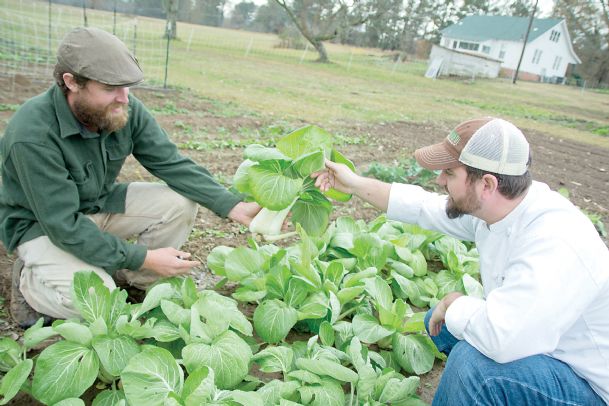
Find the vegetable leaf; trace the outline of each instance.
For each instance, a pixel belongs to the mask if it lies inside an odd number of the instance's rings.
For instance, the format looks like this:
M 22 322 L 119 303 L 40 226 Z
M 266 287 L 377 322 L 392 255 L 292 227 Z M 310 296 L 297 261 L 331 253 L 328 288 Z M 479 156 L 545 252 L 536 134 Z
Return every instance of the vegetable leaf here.
M 182 351 L 183 360 L 187 370 L 191 373 L 202 366 L 206 366 L 214 370 L 215 376 L 215 382 L 217 386 L 222 389 L 229 389 L 233 388 L 242 381 L 249 371 L 249 363 L 252 356 L 252 352 L 248 344 L 234 332 L 230 331 L 226 332 L 215 338 L 211 344 L 198 343 L 187 345 Z
M 177 394 L 181 393 L 184 380 L 183 372 L 170 352 L 164 349 L 156 347 L 148 347 L 143 351 L 132 357 L 126 367 L 121 373 L 121 377 L 126 398 L 130 404 L 137 405 L 162 406 L 168 397 L 173 393 Z
M 428 372 L 432 369 L 435 356 L 433 344 L 428 337 L 418 334 L 404 335 L 397 333 L 394 334 L 392 343 L 393 347 L 393 351 L 396 356 L 398 362 L 403 369 L 410 373 L 414 373 L 418 375 Z
M 60 341 L 46 348 L 37 359 L 32 387 L 32 393 L 38 400 L 46 404 L 53 404 L 65 399 L 73 397 L 80 397 L 93 383 L 98 375 L 99 367 L 99 359 L 93 350 L 76 343 L 67 341 Z
M 18 363 L 9 371 L 4 376 L 0 382 L 0 394 L 2 397 L 0 400 L 0 405 L 5 405 L 18 393 L 22 386 L 26 381 L 33 367 L 33 361 L 29 358 Z
M 298 320 L 298 314 L 296 310 L 281 301 L 275 299 L 265 301 L 257 307 L 254 313 L 254 327 L 257 333 L 264 341 L 272 344 L 277 343 L 285 338 L 291 329 Z
M 249 186 L 253 196 L 260 205 L 274 211 L 282 210 L 289 206 L 298 196 L 302 188 L 304 181 L 302 178 L 295 178 L 284 175 L 284 171 L 288 169 L 289 165 L 289 161 L 272 160 L 274 161 L 265 161 L 253 166 L 248 169 Z

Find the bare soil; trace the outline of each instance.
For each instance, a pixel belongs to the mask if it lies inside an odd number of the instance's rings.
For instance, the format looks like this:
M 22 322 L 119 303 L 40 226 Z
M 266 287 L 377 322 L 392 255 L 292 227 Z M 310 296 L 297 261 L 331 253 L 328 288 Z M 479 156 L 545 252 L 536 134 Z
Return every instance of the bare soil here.
M 188 91 L 135 89 L 134 93 L 150 108 L 161 112 L 156 115 L 158 121 L 176 143 L 201 142 L 215 143 L 218 147 L 210 149 L 184 148 L 183 153 L 206 167 L 221 180 L 230 179 L 242 159 L 242 149 L 234 146 L 244 134 L 252 134 L 274 124 L 271 119 L 248 114 L 242 115 L 228 114 L 212 102 Z M 609 230 L 609 150 L 555 137 L 551 135 L 523 129 L 532 146 L 534 179 L 548 183 L 552 189 L 565 188 L 569 190 L 571 200 L 580 207 L 602 216 L 606 229 Z M 346 122 L 335 122 L 330 127 L 321 122 L 317 124 L 356 142 L 341 147 L 341 152 L 352 159 L 361 172 L 373 161 L 389 165 L 402 158 L 409 157 L 417 147 L 440 141 L 456 123 L 424 123 L 400 122 L 373 124 Z M 209 251 L 217 245 L 239 246 L 246 243 L 247 235 L 243 227 L 216 216 L 201 208 L 196 223 L 196 236 L 189 241 L 185 248 L 204 263 Z M 23 333 L 10 319 L 7 314 L 12 262 L 14 258 L 0 244 L 0 296 L 7 299 L 3 310 L 0 305 L 0 335 L 19 338 Z M 0 78 L 0 90 L 0 100 L 0 106 L 19 104 L 44 90 L 48 84 L 33 83 L 26 78 Z M 355 199 L 347 204 L 340 204 L 333 216 L 347 215 L 370 220 L 381 213 Z M 424 401 L 431 402 L 444 366 L 442 362 L 436 362 L 434 370 L 421 377 L 420 395 Z M 121 174 L 121 181 L 154 180 L 135 160 L 128 160 Z M 203 269 L 196 276 L 201 287 L 212 287 L 217 280 Z M 0 112 L 0 133 L 4 129 L 13 111 L 4 107 Z M 10 405 L 35 405 L 40 404 L 28 397 L 20 394 Z M 164 114 L 168 100 L 176 105 L 176 113 Z M 295 128 L 305 123 L 289 123 Z

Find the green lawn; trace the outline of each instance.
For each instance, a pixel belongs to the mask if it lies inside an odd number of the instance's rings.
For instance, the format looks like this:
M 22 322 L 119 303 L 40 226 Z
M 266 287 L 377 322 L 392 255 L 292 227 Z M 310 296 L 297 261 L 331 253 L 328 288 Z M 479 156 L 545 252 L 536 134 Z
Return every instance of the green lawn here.
M 331 64 L 317 64 L 315 50 L 289 50 L 275 47 L 280 41 L 272 35 L 178 23 L 179 39 L 171 43 L 168 79 L 168 85 L 189 87 L 212 99 L 235 103 L 243 109 L 262 116 L 285 120 L 302 120 L 323 125 L 357 121 L 374 123 L 398 120 L 454 123 L 473 116 L 496 115 L 508 119 L 525 129 L 535 129 L 553 136 L 571 138 L 609 148 L 609 94 L 564 86 L 519 81 L 515 86 L 508 80 L 432 80 L 424 78 L 426 61 L 412 61 L 396 64 L 382 51 L 327 44 Z M 117 19 L 117 33 L 137 54 L 151 83 L 158 84 L 164 80 L 165 42 L 162 37 L 165 21 L 121 15 Z M 48 7 L 46 2 L 26 0 L 1 0 L 4 4 L 0 20 L 8 19 L 12 15 L 11 23 L 0 30 L 7 37 L 6 29 L 17 40 L 29 42 L 33 52 L 48 49 Z M 82 24 L 82 9 L 53 4 L 52 50 L 69 27 Z M 88 10 L 89 24 L 112 30 L 112 13 Z

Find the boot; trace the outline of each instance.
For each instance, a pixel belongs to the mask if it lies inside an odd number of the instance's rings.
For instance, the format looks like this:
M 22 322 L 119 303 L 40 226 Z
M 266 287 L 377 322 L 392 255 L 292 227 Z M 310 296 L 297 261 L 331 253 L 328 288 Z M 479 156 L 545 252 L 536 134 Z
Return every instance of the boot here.
M 128 295 L 127 300 L 128 303 L 135 304 L 142 303 L 146 295 L 146 291 L 132 285 L 129 281 L 126 274 L 126 270 L 118 270 L 113 276 L 113 278 L 118 288 L 119 288 L 127 292 Z
M 41 314 L 36 311 L 27 303 L 20 290 L 20 281 L 21 273 L 24 267 L 24 262 L 19 258 L 17 258 L 12 268 L 11 298 L 10 303 L 10 314 L 14 321 L 23 329 L 27 329 L 36 323 L 39 318 L 43 317 L 45 326 L 52 324 L 52 318 L 48 316 Z

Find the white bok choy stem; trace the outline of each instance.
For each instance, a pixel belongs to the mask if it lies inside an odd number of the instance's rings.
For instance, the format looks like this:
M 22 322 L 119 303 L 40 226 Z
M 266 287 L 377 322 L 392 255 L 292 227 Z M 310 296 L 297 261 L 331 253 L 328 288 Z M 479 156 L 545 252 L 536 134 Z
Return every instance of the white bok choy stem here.
M 286 233 L 282 233 L 282 226 L 297 198 L 287 207 L 279 211 L 275 211 L 264 208 L 256 215 L 250 224 L 249 228 L 251 232 L 261 234 L 265 240 L 271 242 L 290 237 L 296 234 L 295 231 Z

